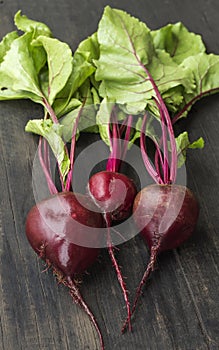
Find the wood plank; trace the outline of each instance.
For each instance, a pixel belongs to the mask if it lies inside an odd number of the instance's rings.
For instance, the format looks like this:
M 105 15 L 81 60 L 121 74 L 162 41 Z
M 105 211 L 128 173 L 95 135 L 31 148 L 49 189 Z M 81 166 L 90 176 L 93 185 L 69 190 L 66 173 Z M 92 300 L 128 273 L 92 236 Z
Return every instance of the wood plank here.
M 219 145 L 218 139 L 219 125 L 219 107 L 218 96 L 212 96 L 198 103 L 192 111 L 186 124 L 192 139 L 202 135 L 207 143 L 203 151 L 193 151 L 189 153 L 187 165 L 189 187 L 194 190 L 200 203 L 201 213 L 197 229 L 193 237 L 176 251 L 163 254 L 158 258 L 158 266 L 146 288 L 133 321 L 134 330 L 132 334 L 127 333 L 121 336 L 120 328 L 126 314 L 123 300 L 116 276 L 107 253 L 103 251 L 100 260 L 84 278 L 81 287 L 82 294 L 94 312 L 102 330 L 107 350 L 115 349 L 122 350 L 165 350 L 218 349 L 219 339 L 219 307 L 218 303 L 219 239 L 218 195 Z M 44 266 L 31 249 L 25 237 L 25 216 L 34 203 L 31 174 L 33 161 L 37 147 L 37 138 L 24 132 L 24 127 L 28 119 L 42 115 L 42 109 L 29 101 L 0 102 L 0 272 L 0 350 L 70 350 L 99 349 L 99 340 L 86 315 L 72 302 L 68 292 L 64 287 L 58 286 L 50 271 L 42 273 Z M 80 41 L 96 30 L 97 23 L 106 4 L 124 9 L 148 23 L 151 28 L 156 28 L 169 22 L 183 21 L 191 30 L 202 34 L 210 51 L 219 53 L 219 30 L 218 23 L 219 3 L 215 0 L 207 1 L 199 0 L 195 2 L 174 0 L 163 1 L 159 0 L 149 1 L 144 0 L 116 1 L 94 0 L 54 1 L 50 2 L 37 0 L 33 2 L 12 0 L 0 2 L 0 37 L 13 29 L 13 15 L 20 8 L 28 16 L 47 23 L 52 29 L 55 36 L 69 43 L 74 50 Z M 118 260 L 127 279 L 127 284 L 132 301 L 135 290 L 148 259 L 148 252 L 140 236 L 121 246 L 117 254 Z M 81 143 L 82 149 L 86 144 L 86 138 Z

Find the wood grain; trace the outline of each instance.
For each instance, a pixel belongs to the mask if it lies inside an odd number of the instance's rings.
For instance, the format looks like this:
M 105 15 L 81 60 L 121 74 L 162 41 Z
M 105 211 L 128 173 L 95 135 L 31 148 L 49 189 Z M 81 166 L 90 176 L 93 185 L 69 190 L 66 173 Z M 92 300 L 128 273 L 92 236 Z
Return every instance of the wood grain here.
M 103 251 L 101 258 L 84 278 L 81 288 L 82 293 L 96 316 L 104 336 L 106 350 L 114 349 L 119 350 L 215 350 L 219 348 L 219 307 L 218 302 L 219 276 L 219 217 L 218 213 L 219 171 L 219 107 L 218 96 L 214 95 L 198 103 L 191 112 L 189 120 L 179 124 L 179 128 L 186 125 L 192 139 L 202 135 L 207 143 L 203 151 L 194 151 L 189 154 L 187 163 L 188 185 L 196 194 L 200 203 L 201 213 L 197 229 L 193 237 L 178 250 L 162 254 L 158 260 L 158 266 L 145 290 L 134 319 L 134 329 L 132 334 L 127 333 L 121 336 L 120 327 L 126 315 L 123 299 L 113 270 L 107 252 Z M 0 278 L 0 350 L 92 350 L 99 349 L 99 342 L 95 332 L 88 319 L 80 309 L 72 303 L 67 290 L 63 286 L 58 286 L 50 271 L 42 273 L 44 266 L 31 249 L 25 237 L 25 218 L 28 211 L 34 203 L 32 188 L 32 166 L 37 146 L 37 138 L 24 132 L 24 127 L 28 119 L 42 115 L 41 108 L 28 101 L 0 102 Z M 81 40 L 95 31 L 99 19 L 106 4 L 124 9 L 143 20 L 152 28 L 157 28 L 169 22 L 181 21 L 191 30 L 202 34 L 209 51 L 219 54 L 219 29 L 218 24 L 219 4 L 217 0 L 198 0 L 194 3 L 187 0 L 148 0 L 110 1 L 100 0 L 30 1 L 6 0 L 0 2 L 0 37 L 13 29 L 13 15 L 19 8 L 29 17 L 45 22 L 50 26 L 55 36 L 67 42 L 74 49 Z M 137 237 L 120 247 L 117 256 L 127 281 L 131 299 L 148 259 L 148 253 L 141 239 Z M 82 149 L 86 142 L 85 138 L 81 144 Z

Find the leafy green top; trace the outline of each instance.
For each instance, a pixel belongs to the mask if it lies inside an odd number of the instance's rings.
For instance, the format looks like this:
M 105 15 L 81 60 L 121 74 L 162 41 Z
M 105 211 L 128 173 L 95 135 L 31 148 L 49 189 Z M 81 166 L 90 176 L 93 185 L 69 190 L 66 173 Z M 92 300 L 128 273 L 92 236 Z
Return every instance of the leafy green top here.
M 0 100 L 19 99 L 30 99 L 44 107 L 45 114 L 43 119 L 29 121 L 26 127 L 26 131 L 33 132 L 45 138 L 50 145 L 59 163 L 60 171 L 64 181 L 71 166 L 65 143 L 71 140 L 73 128 L 79 112 L 80 118 L 77 125 L 80 130 L 85 129 L 90 132 L 99 132 L 103 140 L 109 144 L 109 125 L 111 105 L 116 103 L 121 109 L 120 120 L 128 114 L 135 115 L 135 124 L 136 130 L 131 138 L 130 145 L 139 137 L 144 111 L 148 110 L 159 119 L 159 111 L 155 99 L 155 93 L 147 72 L 152 76 L 171 115 L 173 125 L 180 117 L 185 117 L 192 106 L 197 100 L 209 94 L 219 92 L 219 56 L 214 54 L 207 54 L 205 46 L 200 35 L 192 33 L 181 23 L 171 24 L 153 31 L 148 28 L 146 24 L 131 16 L 124 11 L 106 6 L 98 26 L 97 32 L 81 42 L 74 53 L 67 44 L 53 37 L 52 33 L 46 24 L 29 19 L 18 11 L 15 15 L 14 19 L 17 29 L 23 32 L 14 31 L 6 35 L 0 43 Z M 185 149 L 189 148 L 203 147 L 203 139 L 190 143 L 186 131 L 176 138 L 179 155 L 179 166 L 185 161 Z M 85 110 L 81 112 L 82 105 Z

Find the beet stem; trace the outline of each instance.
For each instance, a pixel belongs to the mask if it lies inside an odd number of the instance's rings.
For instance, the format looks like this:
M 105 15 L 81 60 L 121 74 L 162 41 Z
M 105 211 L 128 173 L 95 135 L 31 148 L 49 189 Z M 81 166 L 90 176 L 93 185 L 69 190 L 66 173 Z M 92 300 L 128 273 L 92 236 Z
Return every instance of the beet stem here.
M 154 270 L 160 245 L 160 240 L 158 240 L 158 242 L 154 245 L 151 248 L 150 259 L 146 269 L 140 282 L 136 292 L 134 301 L 133 306 L 131 312 L 131 316 L 133 315 L 136 309 L 139 299 L 142 294 L 142 290 L 150 275 L 153 270 Z M 123 334 L 125 330 L 129 321 L 128 316 L 122 328 L 122 332 Z
M 171 157 L 170 174 L 170 178 L 168 182 L 175 182 L 176 178 L 177 166 L 177 154 L 176 143 L 173 128 L 171 119 L 167 108 L 163 99 L 155 82 L 153 78 L 148 70 L 140 60 L 136 54 L 136 58 L 140 65 L 143 69 L 147 75 L 151 83 L 156 95 L 155 101 L 158 107 L 161 114 L 161 124 L 162 122 L 162 117 L 164 117 L 166 121 L 167 128 L 169 136 L 171 149 Z
M 39 139 L 38 154 L 39 158 L 42 169 L 46 178 L 47 183 L 49 190 L 51 194 L 52 195 L 58 193 L 58 191 L 52 179 L 48 169 L 44 161 L 42 154 L 42 138 L 41 135 Z
M 160 183 L 160 179 L 158 174 L 150 162 L 146 149 L 145 135 L 145 131 L 147 119 L 147 115 L 145 114 L 143 119 L 141 132 L 140 137 L 140 147 L 143 161 L 147 170 L 149 174 L 153 179 L 156 183 Z
M 86 99 L 85 99 L 79 111 L 77 116 L 73 127 L 71 143 L 70 156 L 70 169 L 68 173 L 66 182 L 65 191 L 69 191 L 71 186 L 72 178 L 74 163 L 75 150 L 76 142 L 76 136 L 79 120 L 83 110 L 84 105 L 86 101 Z
M 124 299 L 126 304 L 127 314 L 127 324 L 130 332 L 132 331 L 131 320 L 131 313 L 130 304 L 128 296 L 128 292 L 126 287 L 126 283 L 125 282 L 118 264 L 114 254 L 114 248 L 111 241 L 110 228 L 111 224 L 109 215 L 105 214 L 104 216 L 105 218 L 107 229 L 107 241 L 108 251 L 114 268 L 115 268 L 117 275 L 118 280 L 120 284 L 123 294 Z
M 132 115 L 129 115 L 127 119 L 126 132 L 125 131 L 124 143 L 121 156 L 121 160 L 124 160 L 126 156 L 128 149 L 129 142 L 130 138 L 131 131 L 133 119 Z M 122 134 L 124 126 L 125 125 L 121 125 L 120 128 L 120 138 L 122 138 Z
M 78 288 L 73 280 L 70 277 L 66 279 L 68 280 L 63 281 L 63 284 L 67 286 L 70 290 L 70 294 L 74 302 L 80 306 L 85 312 L 87 314 L 96 330 L 99 337 L 101 346 L 101 350 L 104 350 L 104 344 L 102 335 L 99 327 L 95 318 L 93 314 L 86 303 L 85 302 Z
M 132 123 L 133 119 L 132 115 L 130 115 L 125 119 L 121 125 L 119 125 L 118 119 L 115 111 L 113 110 L 111 114 L 112 126 L 112 130 L 111 132 L 110 125 L 109 123 L 109 139 L 111 148 L 111 152 L 107 162 L 106 170 L 109 171 L 113 172 L 117 172 L 120 170 L 121 162 L 125 159 L 128 149 L 128 148 L 131 132 Z M 125 132 L 124 138 L 122 134 L 123 134 L 124 130 Z M 121 143 L 121 140 L 123 140 L 123 143 Z
M 107 162 L 106 170 L 109 171 L 115 172 L 119 171 L 120 164 L 121 162 L 120 157 L 121 159 L 121 148 L 120 131 L 119 129 L 117 117 L 114 110 L 113 108 L 110 119 L 112 120 L 112 133 L 110 127 L 110 122 L 109 125 L 109 134 L 110 138 L 111 152 Z
M 155 99 L 157 105 L 160 111 L 161 120 L 162 138 L 163 144 L 164 162 L 163 167 L 164 183 L 168 183 L 169 175 L 169 161 L 168 152 L 167 135 L 165 121 L 164 113 L 158 101 Z
M 58 124 L 59 122 L 53 109 L 45 97 L 43 99 L 43 103 L 51 118 L 54 124 Z
M 43 99 L 43 103 L 46 109 L 54 124 L 59 124 L 59 122 L 54 110 L 47 100 L 45 96 Z M 61 166 L 57 160 L 58 167 L 62 189 L 64 191 L 65 188 L 64 183 L 63 177 L 61 171 Z M 65 151 L 67 155 L 68 156 L 69 156 L 67 147 L 65 144 Z

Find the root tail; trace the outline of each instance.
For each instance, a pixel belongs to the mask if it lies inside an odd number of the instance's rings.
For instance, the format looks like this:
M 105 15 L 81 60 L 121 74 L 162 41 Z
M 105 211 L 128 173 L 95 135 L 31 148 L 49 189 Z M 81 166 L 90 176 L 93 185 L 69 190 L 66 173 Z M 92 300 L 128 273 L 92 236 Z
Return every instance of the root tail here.
M 146 269 L 141 280 L 137 289 L 136 292 L 132 308 L 131 312 L 131 316 L 133 315 L 136 309 L 139 299 L 140 298 L 142 294 L 142 290 L 149 277 L 151 273 L 154 269 L 156 264 L 157 257 L 160 245 L 160 244 L 159 240 L 158 243 L 156 245 L 152 246 L 151 251 L 150 259 Z M 123 326 L 121 332 L 124 333 L 126 329 L 129 322 L 129 318 L 127 317 L 126 321 L 125 321 Z
M 122 275 L 122 273 L 115 256 L 114 251 L 115 247 L 113 247 L 113 245 L 111 241 L 110 228 L 110 218 L 106 216 L 106 223 L 108 231 L 108 235 L 107 240 L 108 250 L 113 266 L 115 269 L 119 283 L 121 287 L 126 306 L 127 312 L 127 322 L 128 328 L 130 332 L 132 331 L 131 320 L 131 310 L 130 305 L 127 288 L 126 289 L 126 284 Z
M 99 327 L 95 318 L 93 314 L 84 300 L 77 286 L 73 280 L 69 278 L 62 283 L 67 286 L 69 288 L 71 297 L 73 298 L 71 299 L 83 309 L 90 319 L 98 334 L 101 346 L 101 350 L 104 350 L 104 344 L 102 335 Z

